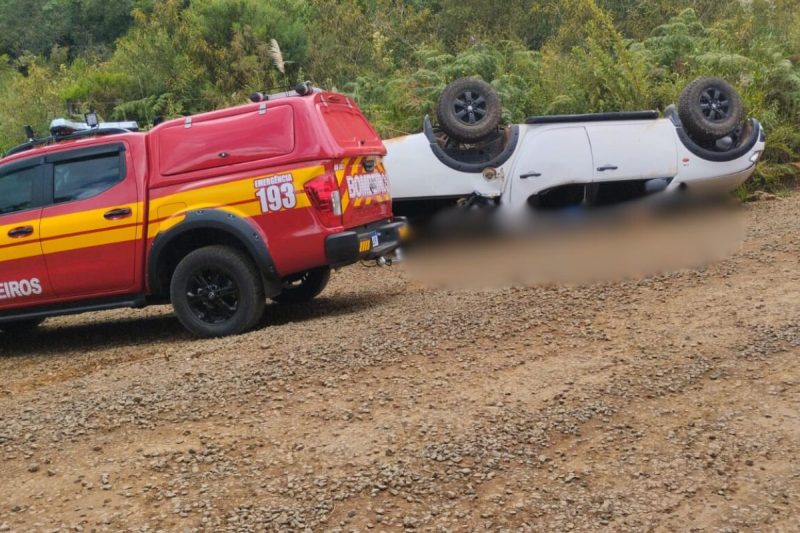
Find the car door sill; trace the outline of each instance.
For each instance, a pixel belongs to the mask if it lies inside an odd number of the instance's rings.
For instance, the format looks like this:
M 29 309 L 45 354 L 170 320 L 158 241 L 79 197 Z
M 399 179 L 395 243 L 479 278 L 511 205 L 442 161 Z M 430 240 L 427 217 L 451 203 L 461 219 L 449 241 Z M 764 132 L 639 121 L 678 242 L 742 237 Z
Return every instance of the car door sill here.
M 135 308 L 144 307 L 147 303 L 144 295 L 138 294 L 114 297 L 47 305 L 36 307 L 31 307 L 18 310 L 11 310 L 0 313 L 0 323 L 21 320 L 66 315 L 128 307 Z

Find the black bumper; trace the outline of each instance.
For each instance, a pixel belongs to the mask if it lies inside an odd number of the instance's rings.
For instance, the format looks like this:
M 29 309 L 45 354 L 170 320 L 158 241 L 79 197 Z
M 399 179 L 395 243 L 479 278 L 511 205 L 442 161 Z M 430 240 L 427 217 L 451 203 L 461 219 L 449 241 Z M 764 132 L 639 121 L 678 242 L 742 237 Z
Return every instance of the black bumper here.
M 375 259 L 389 254 L 399 247 L 408 229 L 407 222 L 404 217 L 397 217 L 389 221 L 385 221 L 357 228 L 328 236 L 325 242 L 325 250 L 328 263 L 333 266 L 341 266 L 363 260 Z M 377 246 L 373 245 L 377 237 Z

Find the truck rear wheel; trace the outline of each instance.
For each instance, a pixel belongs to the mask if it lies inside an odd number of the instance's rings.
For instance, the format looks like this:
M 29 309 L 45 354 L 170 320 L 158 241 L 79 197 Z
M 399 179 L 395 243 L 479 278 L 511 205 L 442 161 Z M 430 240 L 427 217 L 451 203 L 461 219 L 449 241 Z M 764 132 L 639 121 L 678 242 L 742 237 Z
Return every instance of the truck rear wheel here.
M 291 304 L 307 302 L 319 295 L 327 285 L 330 279 L 331 271 L 329 267 L 323 267 L 303 272 L 303 273 L 289 278 L 284 281 L 283 288 L 280 294 L 272 298 L 276 302 L 282 304 Z
M 170 290 L 172 305 L 179 320 L 187 330 L 200 337 L 218 337 L 242 333 L 254 327 L 263 314 L 265 302 L 264 289 L 258 270 L 248 256 L 236 249 L 224 246 L 208 246 L 191 252 L 180 261 L 171 279 Z

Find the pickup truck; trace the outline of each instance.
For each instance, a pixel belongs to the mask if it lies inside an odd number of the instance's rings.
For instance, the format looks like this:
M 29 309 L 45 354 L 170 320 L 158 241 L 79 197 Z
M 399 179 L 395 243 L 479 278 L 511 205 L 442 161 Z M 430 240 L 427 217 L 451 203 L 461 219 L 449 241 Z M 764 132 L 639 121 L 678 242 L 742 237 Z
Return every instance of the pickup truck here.
M 443 92 L 437 108 L 438 128 L 425 116 L 422 133 L 386 140 L 388 152 L 385 162 L 389 170 L 395 213 L 423 221 L 440 211 L 466 205 L 488 205 L 500 214 L 528 220 L 529 215 L 551 210 L 603 207 L 653 196 L 726 194 L 751 177 L 765 148 L 766 136 L 761 124 L 753 118 L 746 119 L 741 99 L 733 86 L 719 78 L 699 78 L 685 87 L 676 106 L 669 106 L 662 115 L 656 111 L 621 112 L 529 117 L 524 123 L 499 127 L 501 108 L 499 97 L 489 83 L 466 77 L 449 85 Z
M 267 297 L 279 303 L 303 302 L 317 296 L 329 280 L 331 268 L 389 255 L 398 247 L 406 222 L 392 217 L 391 200 L 382 159 L 386 152 L 381 140 L 350 97 L 306 88 L 243 105 L 163 122 L 147 132 L 139 132 L 135 123 L 104 124 L 87 115 L 87 123 L 58 120 L 51 125 L 51 135 L 37 140 L 28 128 L 29 140 L 0 159 L 0 330 L 16 333 L 36 326 L 49 316 L 171 302 L 178 319 L 192 334 L 205 337 L 238 334 L 254 327 L 262 315 Z

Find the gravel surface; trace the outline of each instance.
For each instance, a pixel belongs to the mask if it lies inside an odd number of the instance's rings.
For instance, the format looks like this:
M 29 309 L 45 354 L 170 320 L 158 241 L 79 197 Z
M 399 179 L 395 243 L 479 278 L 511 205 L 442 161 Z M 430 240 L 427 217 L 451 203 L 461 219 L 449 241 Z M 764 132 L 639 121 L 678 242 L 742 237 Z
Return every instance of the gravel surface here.
M 199 341 L 189 338 L 166 307 L 51 319 L 32 337 L 0 339 L 0 531 L 185 531 L 321 530 L 332 531 L 629 531 L 795 531 L 800 529 L 800 268 L 800 194 L 788 198 L 746 205 L 747 237 L 740 252 L 712 266 L 630 281 L 579 286 L 556 285 L 497 290 L 432 290 L 409 280 L 403 270 L 354 266 L 335 274 L 332 284 L 314 304 L 285 308 L 270 305 L 262 329 L 239 337 Z

